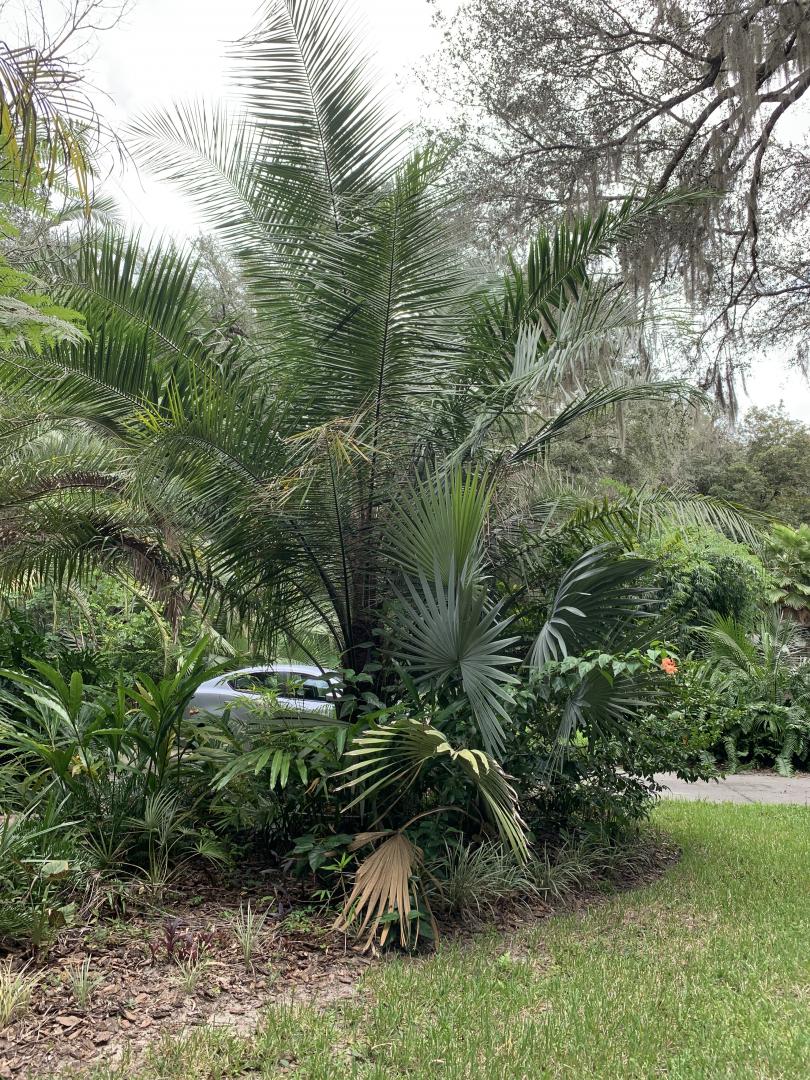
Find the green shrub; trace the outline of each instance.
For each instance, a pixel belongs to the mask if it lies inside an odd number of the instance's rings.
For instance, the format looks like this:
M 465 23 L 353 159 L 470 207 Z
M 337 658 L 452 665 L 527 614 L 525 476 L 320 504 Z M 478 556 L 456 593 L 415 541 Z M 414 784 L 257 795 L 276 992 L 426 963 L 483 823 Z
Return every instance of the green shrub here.
M 731 771 L 744 766 L 774 766 L 782 775 L 791 775 L 796 764 L 805 765 L 810 761 L 810 664 L 798 661 L 795 652 L 798 630 L 792 622 L 773 612 L 761 617 L 752 630 L 733 619 L 717 616 L 699 631 L 704 646 L 705 660 L 695 666 L 695 693 L 703 692 L 713 697 L 715 710 L 722 729 L 717 751 Z
M 663 616 L 674 626 L 676 640 L 682 651 L 686 652 L 700 645 L 695 628 L 707 623 L 715 613 L 743 622 L 751 621 L 758 611 L 769 604 L 773 585 L 762 561 L 746 546 L 730 541 L 719 533 L 706 529 L 684 528 L 666 533 L 659 539 L 648 541 L 641 549 L 642 553 L 656 562 L 651 582 L 660 592 Z
M 657 789 L 653 774 L 670 770 L 690 780 L 717 775 L 712 750 L 722 729 L 707 702 L 691 698 L 691 685 L 667 647 L 657 646 L 618 655 L 596 652 L 548 664 L 519 692 L 516 732 L 505 758 L 505 768 L 516 780 L 521 807 L 537 839 L 553 840 L 562 833 L 614 839 L 634 830 L 651 809 Z M 566 718 L 576 700 L 576 684 L 586 679 L 620 694 L 624 685 L 639 711 L 600 710 L 598 693 L 590 695 L 594 705 L 568 721 L 571 734 L 565 738 Z M 674 666 L 675 675 L 667 675 L 661 665 Z
M 184 719 L 188 701 L 198 685 L 220 669 L 209 669 L 203 660 L 208 643 L 202 642 L 179 665 L 176 672 L 156 683 L 145 675 L 127 690 L 120 680 L 114 693 L 86 685 L 77 671 L 67 681 L 53 666 L 32 660 L 38 677 L 6 670 L 0 697 L 5 714 L 0 721 L 0 937 L 27 941 L 37 951 L 78 909 L 84 911 L 105 896 L 105 879 L 133 876 L 160 892 L 173 872 L 194 856 L 218 862 L 225 856 L 220 843 L 207 827 L 207 813 L 201 799 L 209 790 L 215 771 L 196 759 L 196 726 Z

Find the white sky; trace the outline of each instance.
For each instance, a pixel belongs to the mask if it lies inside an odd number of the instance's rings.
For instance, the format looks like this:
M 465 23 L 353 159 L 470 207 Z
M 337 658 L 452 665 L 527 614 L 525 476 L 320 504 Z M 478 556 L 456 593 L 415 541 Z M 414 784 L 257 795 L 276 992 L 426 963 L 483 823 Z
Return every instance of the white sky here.
M 137 0 L 121 25 L 103 35 L 92 63 L 92 81 L 113 100 L 104 106 L 106 116 L 112 111 L 121 122 L 145 109 L 182 98 L 216 98 L 226 94 L 226 62 L 224 56 L 227 41 L 237 39 L 255 26 L 260 0 Z M 431 6 L 427 0 L 352 0 L 367 31 L 367 50 L 375 57 L 384 82 L 391 84 L 393 96 L 408 119 L 417 119 L 419 92 L 411 72 L 423 57 L 437 48 L 440 39 L 432 24 Z M 152 183 L 147 175 L 129 170 L 114 194 L 127 204 L 127 215 L 134 224 L 149 230 L 194 234 L 202 224 L 190 208 L 165 186 Z M 442 0 L 446 11 L 455 0 Z
M 92 64 L 91 81 L 111 98 L 102 108 L 119 126 L 145 108 L 181 98 L 198 97 L 217 98 L 225 94 L 225 43 L 241 36 L 254 25 L 261 0 L 135 0 L 132 9 L 119 26 L 101 36 Z M 379 68 L 407 119 L 416 119 L 419 109 L 419 89 L 410 73 L 419 62 L 437 48 L 441 39 L 432 24 L 430 0 L 353 0 L 367 27 L 368 48 L 377 56 Z M 110 185 L 130 222 L 146 231 L 171 232 L 179 236 L 193 236 L 202 225 L 187 204 L 168 187 L 130 169 L 118 181 Z M 799 374 L 788 370 L 778 358 L 764 358 L 748 380 L 749 400 L 761 406 L 783 403 L 794 417 L 810 423 L 810 387 Z M 439 0 L 444 11 L 453 11 L 459 0 Z M 45 0 L 46 7 L 59 4 L 59 0 Z

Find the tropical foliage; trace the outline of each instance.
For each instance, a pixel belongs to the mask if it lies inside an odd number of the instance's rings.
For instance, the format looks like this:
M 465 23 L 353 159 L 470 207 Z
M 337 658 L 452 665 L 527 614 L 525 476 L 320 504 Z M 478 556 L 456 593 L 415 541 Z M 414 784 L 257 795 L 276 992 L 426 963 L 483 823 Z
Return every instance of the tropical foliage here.
M 796 762 L 806 764 L 810 747 L 810 672 L 796 655 L 798 632 L 796 624 L 773 613 L 759 620 L 751 633 L 733 619 L 718 616 L 702 632 L 707 644 L 705 667 L 707 684 L 716 695 L 717 710 L 725 716 L 723 744 L 730 768 L 736 769 L 742 764 L 773 764 L 782 775 L 791 775 Z
M 775 586 L 772 596 L 773 602 L 800 616 L 805 614 L 810 604 L 810 525 L 801 525 L 796 529 L 777 523 L 772 528 L 770 560 Z
M 70 661 L 6 671 L 0 751 L 0 808 L 42 856 L 11 854 L 13 870 L 54 863 L 53 844 L 67 844 L 58 866 L 106 875 L 125 864 L 156 887 L 192 854 L 221 860 L 224 844 L 284 848 L 301 864 L 353 874 L 339 923 L 385 939 L 396 920 L 402 945 L 433 929 L 424 870 L 452 833 L 461 843 L 498 843 L 517 864 L 533 865 L 534 846 L 548 831 L 588 825 L 609 837 L 645 812 L 658 768 L 706 774 L 713 731 L 688 719 L 672 738 L 664 722 L 677 703 L 672 656 L 642 545 L 672 525 L 718 529 L 742 541 L 756 538 L 757 520 L 724 500 L 663 488 L 595 494 L 546 468 L 555 441 L 638 403 L 700 401 L 688 383 L 649 378 L 638 311 L 612 260 L 617 244 L 641 239 L 673 205 L 689 212 L 690 194 L 637 195 L 537 234 L 496 278 L 470 268 L 456 239 L 442 163 L 430 149 L 412 150 L 358 55 L 351 29 L 327 0 L 272 0 L 255 32 L 234 50 L 238 106 L 186 104 L 142 117 L 131 131 L 135 154 L 198 203 L 234 268 L 250 319 L 249 335 L 215 319 L 195 257 L 166 241 L 147 243 L 104 222 L 68 235 L 55 254 L 40 251 L 30 267 L 60 304 L 83 313 L 85 333 L 72 339 L 20 343 L 0 366 L 0 584 L 15 597 L 46 587 L 59 598 L 106 573 L 136 590 L 168 637 L 182 638 L 190 623 L 209 635 L 179 659 L 166 649 L 164 669 L 89 687 Z M 252 655 L 298 654 L 339 669 L 345 687 L 340 713 L 327 725 L 289 730 L 264 713 L 252 728 L 189 714 L 188 705 L 215 652 L 247 640 Z M 103 814 L 104 832 L 67 828 Z M 49 872 L 42 904 L 54 910 Z

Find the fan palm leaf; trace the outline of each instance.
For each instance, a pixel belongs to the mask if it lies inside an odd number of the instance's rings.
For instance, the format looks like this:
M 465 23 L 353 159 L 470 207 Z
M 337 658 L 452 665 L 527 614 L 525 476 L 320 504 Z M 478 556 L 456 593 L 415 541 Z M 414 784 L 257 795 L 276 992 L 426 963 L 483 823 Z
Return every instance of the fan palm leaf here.
M 530 665 L 538 667 L 550 660 L 562 659 L 569 655 L 607 642 L 613 632 L 631 622 L 651 617 L 648 593 L 636 584 L 639 577 L 654 565 L 651 561 L 632 557 L 617 558 L 615 549 L 604 545 L 585 552 L 564 574 L 556 591 L 547 620 L 534 641 L 529 657 Z
M 401 717 L 385 723 L 370 723 L 354 740 L 345 756 L 353 761 L 343 772 L 352 778 L 344 786 L 360 789 L 360 793 L 347 808 L 383 789 L 393 788 L 397 796 L 414 783 L 421 771 L 430 764 L 441 764 L 460 773 L 469 782 L 480 798 L 486 813 L 498 830 L 501 838 L 521 859 L 525 859 L 527 851 L 525 824 L 520 816 L 517 795 L 508 778 L 496 760 L 480 750 L 464 748 L 455 749 L 440 728 L 428 722 L 409 717 Z

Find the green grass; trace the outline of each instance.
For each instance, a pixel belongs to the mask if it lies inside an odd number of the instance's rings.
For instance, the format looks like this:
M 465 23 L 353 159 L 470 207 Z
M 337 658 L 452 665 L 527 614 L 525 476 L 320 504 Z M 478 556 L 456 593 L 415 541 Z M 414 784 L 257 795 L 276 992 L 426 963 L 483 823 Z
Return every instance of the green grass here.
M 586 913 L 554 918 L 509 939 L 490 933 L 466 948 L 447 947 L 426 961 L 398 961 L 374 971 L 366 980 L 366 999 L 324 1011 L 289 1007 L 272 1009 L 254 1039 L 207 1031 L 159 1047 L 139 1072 L 127 1065 L 93 1074 L 106 1080 L 211 1080 L 234 1077 L 369 1078 L 622 1078 L 802 1078 L 810 1075 L 810 814 L 805 808 L 669 803 L 657 810 L 657 821 L 683 845 L 683 860 L 653 886 L 613 896 Z

